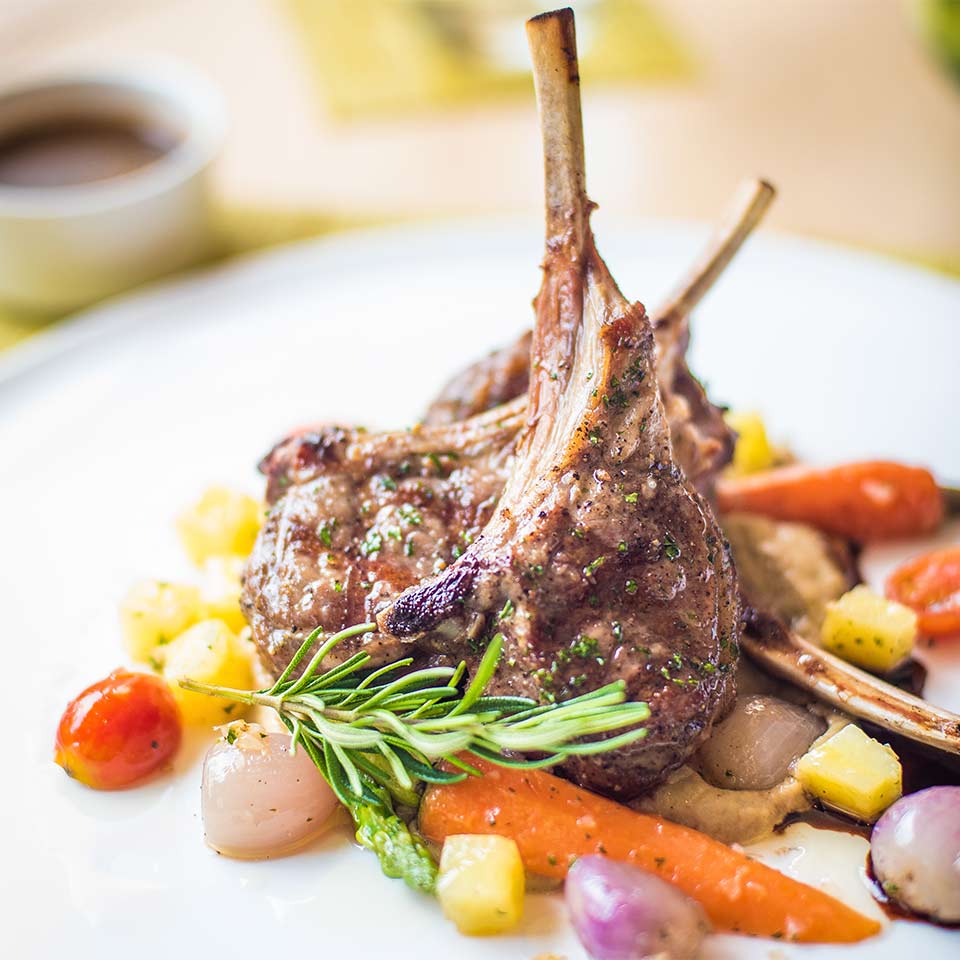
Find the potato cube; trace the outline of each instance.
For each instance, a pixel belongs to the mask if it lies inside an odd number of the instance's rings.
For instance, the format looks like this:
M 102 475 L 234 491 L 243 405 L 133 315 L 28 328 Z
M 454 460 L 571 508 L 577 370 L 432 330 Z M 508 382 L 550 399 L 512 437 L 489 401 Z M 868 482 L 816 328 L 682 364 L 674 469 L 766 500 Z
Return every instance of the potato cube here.
M 177 520 L 177 526 L 184 548 L 195 563 L 201 565 L 210 557 L 235 555 L 246 556 L 251 550 L 261 525 L 263 510 L 262 505 L 252 497 L 221 487 L 212 487 L 203 494 L 199 501 L 180 515 Z
M 138 662 L 158 664 L 157 648 L 169 643 L 178 635 L 202 617 L 201 593 L 196 587 L 146 579 L 132 586 L 120 603 L 120 618 L 125 645 L 130 656 Z
M 871 738 L 855 725 L 850 724 L 803 756 L 795 763 L 794 774 L 805 789 L 828 805 L 864 822 L 873 822 L 891 804 L 902 795 L 902 769 L 896 754 L 890 747 Z
M 225 622 L 234 633 L 238 634 L 248 625 L 240 606 L 241 584 L 241 575 L 245 559 L 237 556 L 211 557 L 204 565 L 204 574 L 201 589 L 203 619 L 219 619 Z
M 909 608 L 873 593 L 868 587 L 862 585 L 856 587 L 828 605 L 821 631 L 821 643 L 824 648 L 850 662 L 876 673 L 887 673 L 911 653 L 917 631 L 917 618 L 915 612 Z
M 726 422 L 738 435 L 733 454 L 732 471 L 741 475 L 759 472 L 771 468 L 776 463 L 776 452 L 769 442 L 764 423 L 757 413 L 739 413 L 729 412 L 725 418 Z
M 177 682 L 182 678 L 188 678 L 212 684 L 250 690 L 253 681 L 251 660 L 226 624 L 219 620 L 204 620 L 194 625 L 168 645 L 164 650 L 163 674 L 170 686 L 186 723 L 214 726 L 236 718 L 243 712 L 244 706 L 225 699 L 182 689 Z
M 517 926 L 522 914 L 525 878 L 518 848 L 514 840 L 494 835 L 453 835 L 446 838 L 441 855 L 436 892 L 445 916 L 453 922 L 461 933 L 468 935 L 490 935 L 508 931 Z

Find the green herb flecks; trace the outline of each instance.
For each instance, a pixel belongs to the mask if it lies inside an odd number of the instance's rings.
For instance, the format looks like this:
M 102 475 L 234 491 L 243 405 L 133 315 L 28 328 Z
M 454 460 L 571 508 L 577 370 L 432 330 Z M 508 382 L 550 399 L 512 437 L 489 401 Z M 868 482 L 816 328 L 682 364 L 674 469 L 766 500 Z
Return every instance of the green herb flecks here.
M 367 533 L 359 548 L 361 553 L 364 557 L 368 557 L 378 553 L 382 549 L 383 543 L 383 539 L 382 534 L 372 529 L 367 532 Z
M 606 556 L 601 556 L 596 558 L 583 568 L 583 573 L 586 578 L 592 577 L 595 573 L 606 561 Z
M 407 503 L 401 505 L 398 511 L 399 515 L 404 522 L 411 526 L 419 526 L 422 522 L 422 516 L 421 512 L 411 504 Z
M 318 536 L 322 543 L 327 547 L 332 547 L 332 534 L 336 527 L 337 521 L 333 518 L 322 523 L 318 529 Z
M 677 542 L 670 532 L 666 531 L 664 535 L 664 551 L 666 558 L 672 561 L 678 559 L 681 554 L 681 550 Z
M 582 633 L 570 647 L 570 652 L 573 656 L 585 659 L 595 656 L 599 646 L 598 640 Z
M 645 703 L 626 702 L 622 680 L 566 701 L 542 704 L 526 698 L 487 696 L 483 693 L 498 668 L 504 637 L 497 633 L 490 641 L 468 683 L 466 665 L 411 670 L 410 657 L 371 670 L 369 653 L 360 651 L 322 672 L 321 666 L 340 642 L 377 630 L 375 623 L 364 623 L 325 638 L 319 629 L 312 631 L 272 687 L 258 691 L 238 690 L 187 679 L 179 681 L 182 688 L 274 710 L 291 734 L 293 749 L 304 748 L 356 823 L 358 840 L 376 853 L 387 876 L 402 877 L 413 889 L 432 891 L 437 870 L 426 849 L 395 811 L 395 805 L 411 806 L 425 785 L 457 782 L 479 772 L 459 755 L 468 753 L 505 767 L 549 767 L 571 756 L 607 752 L 642 738 L 650 711 Z M 584 741 L 580 738 L 612 733 L 607 739 Z M 294 674 L 306 662 L 299 678 Z

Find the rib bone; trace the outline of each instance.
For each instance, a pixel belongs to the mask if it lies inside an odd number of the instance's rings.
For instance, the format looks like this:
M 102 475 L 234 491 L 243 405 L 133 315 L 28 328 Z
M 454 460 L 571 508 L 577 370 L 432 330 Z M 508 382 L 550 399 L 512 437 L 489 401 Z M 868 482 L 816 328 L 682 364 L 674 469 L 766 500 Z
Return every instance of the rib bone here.
M 685 356 L 689 340 L 688 315 L 714 283 L 761 219 L 775 196 L 774 188 L 766 181 L 754 180 L 742 184 L 723 223 L 691 271 L 684 277 L 671 297 L 652 317 L 657 347 L 657 362 L 676 456 L 690 479 L 703 491 L 709 494 L 715 474 L 731 459 L 733 439 L 719 409 L 710 403 L 703 389 L 687 368 Z M 450 379 L 428 410 L 424 421 L 432 426 L 461 420 L 528 393 L 529 363 L 532 336 L 528 331 L 513 344 L 479 360 Z
M 438 576 L 408 589 L 377 617 L 381 634 L 434 648 L 456 646 L 459 637 L 503 634 L 508 667 L 493 678 L 492 691 L 562 699 L 614 679 L 623 679 L 629 697 L 649 701 L 652 712 L 648 738 L 608 755 L 579 757 L 564 764 L 566 774 L 595 790 L 622 797 L 635 796 L 681 763 L 696 749 L 731 699 L 740 620 L 736 578 L 713 515 L 675 463 L 658 381 L 653 332 L 642 305 L 626 302 L 596 251 L 588 220 L 591 205 L 585 194 L 577 67 L 572 13 L 568 10 L 535 17 L 528 25 L 545 151 L 547 231 L 543 284 L 537 299 L 526 426 L 520 434 L 510 475 L 493 517 L 464 555 Z
M 490 358 L 492 366 L 482 360 L 455 377 L 445 389 L 448 399 L 438 399 L 425 423 L 410 430 L 372 433 L 331 425 L 321 425 L 300 431 L 277 444 L 260 465 L 269 479 L 267 501 L 274 502 L 289 485 L 308 481 L 316 476 L 319 458 L 326 473 L 336 464 L 382 464 L 444 451 L 482 451 L 513 441 L 525 421 L 532 331 L 527 333 L 512 345 Z M 680 378 L 692 380 L 683 358 L 687 343 L 687 315 L 706 295 L 761 220 L 775 194 L 774 188 L 763 180 L 750 180 L 741 184 L 720 227 L 716 229 L 696 262 L 686 273 L 669 298 L 652 316 L 661 381 L 665 364 L 676 385 Z M 664 392 L 677 458 L 688 476 L 697 476 L 699 462 L 705 456 L 702 437 L 699 444 L 676 442 L 687 431 L 700 429 L 686 422 L 692 417 L 689 400 Z M 509 370 L 522 367 L 522 386 L 504 391 L 490 388 L 503 369 L 506 380 L 519 385 L 518 375 Z
M 934 706 L 884 681 L 861 670 L 807 641 L 772 618 L 760 616 L 754 620 L 742 636 L 742 648 L 751 658 L 768 670 L 850 715 L 866 720 L 894 733 L 947 753 L 960 755 L 960 715 Z

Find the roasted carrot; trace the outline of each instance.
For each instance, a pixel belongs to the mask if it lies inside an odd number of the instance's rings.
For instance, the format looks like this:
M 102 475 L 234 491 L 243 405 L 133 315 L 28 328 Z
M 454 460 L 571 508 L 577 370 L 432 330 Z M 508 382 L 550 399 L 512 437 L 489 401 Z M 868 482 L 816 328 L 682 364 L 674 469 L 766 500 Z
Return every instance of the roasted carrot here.
M 469 777 L 459 783 L 429 787 L 420 806 L 420 831 L 437 844 L 453 834 L 499 834 L 516 840 L 525 866 L 531 873 L 561 879 L 576 857 L 596 853 L 631 862 L 662 877 L 701 903 L 717 929 L 802 942 L 843 943 L 859 941 L 878 933 L 881 925 L 824 893 L 792 879 L 699 832 L 626 807 L 583 790 L 544 771 L 496 767 L 480 761 L 483 777 Z
M 943 519 L 943 501 L 938 486 L 929 471 L 896 463 L 875 461 L 819 469 L 800 465 L 784 467 L 740 477 L 721 477 L 717 484 L 717 501 L 721 512 L 743 511 L 761 514 L 777 520 L 807 523 L 824 531 L 862 542 L 923 534 L 936 529 Z

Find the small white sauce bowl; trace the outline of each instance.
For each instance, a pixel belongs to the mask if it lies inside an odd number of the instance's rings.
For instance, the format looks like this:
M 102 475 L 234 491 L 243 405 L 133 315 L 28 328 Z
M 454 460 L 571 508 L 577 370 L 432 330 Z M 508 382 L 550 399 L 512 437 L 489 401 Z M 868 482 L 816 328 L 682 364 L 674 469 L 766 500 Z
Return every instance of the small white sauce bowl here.
M 88 183 L 51 187 L 16 186 L 0 183 L 0 303 L 40 315 L 66 312 L 195 263 L 211 251 L 213 234 L 209 206 L 209 170 L 223 143 L 226 116 L 219 97 L 205 81 L 178 68 L 164 67 L 148 71 L 89 73 L 42 81 L 0 92 L 0 139 L 28 126 L 67 121 L 115 121 L 175 130 L 175 145 L 152 163 L 121 175 Z

